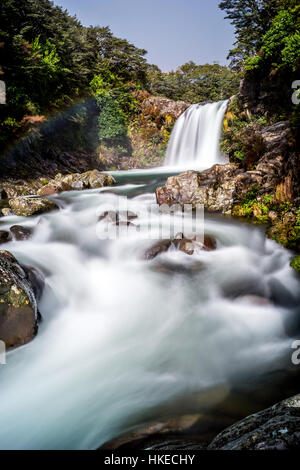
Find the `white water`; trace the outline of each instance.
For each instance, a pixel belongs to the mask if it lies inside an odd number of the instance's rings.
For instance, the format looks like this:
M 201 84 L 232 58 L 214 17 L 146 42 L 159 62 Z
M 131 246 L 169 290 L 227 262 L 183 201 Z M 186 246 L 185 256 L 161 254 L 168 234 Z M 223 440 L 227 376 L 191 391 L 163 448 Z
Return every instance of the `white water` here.
M 176 123 L 172 132 L 166 155 L 165 164 L 168 167 L 178 167 L 182 169 L 189 169 L 208 168 L 217 163 L 225 162 L 220 152 L 219 144 L 222 128 L 223 119 L 227 108 L 228 101 L 219 101 L 221 102 L 202 105 L 200 104 L 195 104 L 189 107 L 179 118 Z
M 37 337 L 29 344 L 8 354 L 7 364 L 0 369 L 0 449 L 91 449 L 145 421 L 164 417 L 154 408 L 186 396 L 221 386 L 227 391 L 236 384 L 280 368 L 282 358 L 289 354 L 291 341 L 285 334 L 284 323 L 293 313 L 299 291 L 299 282 L 289 266 L 290 253 L 265 237 L 260 229 L 234 223 L 224 219 L 206 219 L 205 231 L 217 237 L 218 249 L 213 252 L 200 251 L 191 257 L 174 249 L 152 261 L 144 261 L 140 256 L 151 242 L 139 239 L 137 233 L 114 241 L 100 241 L 96 235 L 97 217 L 109 204 L 117 206 L 119 196 L 130 192 L 136 185 L 128 184 L 117 188 L 117 195 L 98 190 L 64 193 L 56 198 L 62 209 L 33 219 L 10 217 L 2 219 L 4 229 L 15 223 L 35 225 L 35 237 L 25 242 L 12 242 L 4 246 L 22 262 L 38 268 L 46 277 L 46 287 L 39 307 L 43 317 Z M 147 193 L 147 188 L 140 185 L 136 189 L 142 193 L 131 200 L 130 210 L 142 212 L 136 223 L 143 224 L 145 211 L 154 200 L 154 194 Z M 256 294 L 271 299 L 270 305 L 256 305 L 244 294 Z M 279 305 L 276 300 L 282 291 L 287 300 Z M 175 404 L 172 412 L 180 414 L 181 410 Z

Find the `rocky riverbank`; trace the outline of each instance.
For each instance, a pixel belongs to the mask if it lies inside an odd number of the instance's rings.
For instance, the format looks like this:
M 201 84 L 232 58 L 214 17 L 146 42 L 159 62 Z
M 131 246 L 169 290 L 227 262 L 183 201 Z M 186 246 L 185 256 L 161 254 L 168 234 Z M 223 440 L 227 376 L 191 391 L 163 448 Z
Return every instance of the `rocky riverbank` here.
M 300 248 L 300 219 L 299 196 L 300 192 L 299 179 L 299 154 L 287 122 L 279 122 L 273 125 L 262 128 L 259 134 L 262 151 L 257 160 L 253 169 L 248 169 L 246 162 L 240 163 L 233 161 L 224 165 L 215 165 L 211 168 L 203 172 L 189 171 L 169 178 L 164 186 L 156 190 L 157 203 L 162 204 L 192 204 L 195 208 L 196 204 L 203 204 L 208 211 L 219 212 L 232 216 L 246 218 L 253 222 L 267 225 L 267 236 L 287 247 L 299 252 Z
M 162 422 L 155 423 L 129 434 L 120 437 L 102 446 L 103 450 L 123 450 L 127 449 L 142 450 L 237 450 L 295 450 L 300 448 L 300 394 L 280 402 L 267 409 L 251 415 L 227 428 L 213 438 L 209 437 L 215 432 L 212 423 L 208 421 L 205 425 L 208 430 L 205 434 L 195 434 L 195 428 L 202 417 L 198 415 L 189 415 Z
M 0 340 L 4 341 L 6 348 L 10 348 L 22 345 L 30 341 L 36 335 L 40 316 L 37 305 L 43 289 L 43 281 L 41 275 L 31 268 L 20 265 L 11 253 L 1 250 L 0 255 Z M 63 175 L 59 174 L 52 180 L 39 179 L 31 181 L 19 180 L 11 180 L 0 182 L 0 207 L 2 215 L 14 215 L 26 217 L 43 213 L 57 208 L 56 204 L 46 197 L 65 191 L 101 188 L 115 184 L 115 180 L 108 174 L 101 173 L 97 170 L 87 172 Z M 0 244 L 2 248 L 6 242 L 13 240 L 27 240 L 34 233 L 32 228 L 16 225 L 12 225 L 9 230 L 0 230 Z

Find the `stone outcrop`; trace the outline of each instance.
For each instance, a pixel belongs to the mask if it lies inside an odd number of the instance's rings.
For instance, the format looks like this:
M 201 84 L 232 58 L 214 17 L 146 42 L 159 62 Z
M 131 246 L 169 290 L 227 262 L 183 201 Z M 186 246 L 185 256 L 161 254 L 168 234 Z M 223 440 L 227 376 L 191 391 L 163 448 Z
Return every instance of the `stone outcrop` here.
M 211 168 L 203 172 L 189 171 L 182 173 L 177 176 L 169 177 L 164 187 L 157 188 L 156 193 L 157 201 L 160 205 L 165 204 L 169 205 L 178 204 L 182 205 L 191 203 L 194 208 L 198 205 L 203 204 L 207 210 L 215 212 L 231 213 L 231 209 L 233 205 L 236 177 L 240 174 L 237 165 L 229 163 L 225 165 L 215 165 Z
M 6 251 L 0 251 L 0 340 L 5 342 L 6 348 L 19 346 L 28 342 L 35 336 L 38 326 L 38 319 L 37 298 L 41 295 L 42 289 L 42 281 L 37 273 L 32 269 L 21 266 L 14 257 L 13 255 Z
M 27 217 L 33 215 L 39 214 L 51 211 L 57 207 L 55 203 L 49 200 L 44 198 L 30 197 L 21 197 L 14 198 L 9 200 L 9 206 L 15 215 Z
M 292 450 L 300 448 L 300 394 L 281 402 L 261 412 L 251 415 L 230 427 L 217 436 L 208 447 L 209 450 Z
M 216 433 L 209 418 L 206 423 L 207 431 L 203 433 L 203 423 L 200 429 L 198 424 L 203 419 L 204 415 L 188 415 L 150 424 L 131 433 L 126 434 L 103 445 L 100 450 L 126 450 L 130 449 L 143 450 L 226 450 L 299 450 L 300 446 L 300 394 L 291 398 L 282 401 L 267 409 L 249 416 L 227 428 L 215 437 Z
M 262 156 L 257 163 L 255 170 L 248 171 L 234 163 L 230 163 L 223 165 L 215 165 L 211 168 L 200 173 L 195 171 L 188 171 L 177 176 L 168 178 L 165 186 L 157 189 L 156 193 L 158 203 L 171 205 L 175 203 L 184 204 L 203 204 L 207 210 L 215 212 L 231 213 L 234 204 L 244 201 L 249 190 L 253 187 L 257 188 L 257 196 L 267 194 L 282 202 L 291 200 L 298 197 L 298 172 L 293 171 L 293 162 L 297 157 L 296 153 L 289 153 L 290 149 L 291 132 L 286 122 L 280 122 L 262 129 L 261 134 L 265 150 Z M 285 157 L 289 154 L 289 163 Z
M 159 97 L 150 95 L 147 91 L 140 90 L 136 93 L 137 111 L 129 118 L 128 127 L 127 140 L 120 146 L 101 145 L 100 150 L 100 155 L 101 161 L 105 167 L 125 170 L 135 168 L 142 168 L 158 166 L 162 164 L 165 154 L 171 131 L 178 117 L 189 107 L 189 103 L 171 100 L 167 98 Z
M 54 179 L 49 181 L 46 185 L 42 186 L 38 191 L 39 196 L 48 196 L 52 194 L 56 194 L 63 191 L 76 190 L 90 189 L 101 188 L 105 186 L 111 186 L 116 183 L 115 179 L 109 174 L 103 173 L 97 170 L 92 170 L 81 174 L 77 173 L 66 175 L 57 174 Z
M 15 181 L 11 180 L 7 182 L 0 182 L 0 204 L 1 212 L 3 216 L 14 214 L 20 216 L 28 216 L 49 211 L 58 207 L 53 202 L 46 197 L 57 194 L 63 191 L 78 190 L 101 188 L 105 186 L 110 186 L 116 183 L 115 179 L 111 175 L 95 170 L 91 170 L 83 173 L 75 173 L 63 175 L 59 172 L 53 179 L 49 180 L 41 178 L 31 181 L 19 180 Z

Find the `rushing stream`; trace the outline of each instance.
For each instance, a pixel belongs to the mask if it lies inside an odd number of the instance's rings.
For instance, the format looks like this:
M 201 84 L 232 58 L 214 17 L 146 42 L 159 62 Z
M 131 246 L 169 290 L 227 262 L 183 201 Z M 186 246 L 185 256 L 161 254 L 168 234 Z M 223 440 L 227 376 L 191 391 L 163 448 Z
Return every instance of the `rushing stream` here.
M 116 240 L 99 240 L 96 228 L 98 217 L 109 206 L 117 206 L 121 197 L 130 196 L 129 210 L 141 214 L 134 224 L 143 224 L 146 208 L 156 200 L 152 189 L 167 176 L 135 171 L 115 174 L 120 184 L 114 188 L 64 193 L 54 197 L 61 209 L 45 215 L 28 219 L 10 216 L 2 219 L 4 229 L 15 223 L 35 226 L 34 237 L 28 241 L 11 242 L 5 246 L 22 262 L 39 269 L 46 278 L 46 287 L 39 306 L 43 319 L 37 336 L 31 343 L 8 354 L 7 365 L 1 367 L 0 390 L 0 448 L 64 449 L 95 448 L 110 439 L 141 424 L 175 414 L 202 412 L 207 405 L 207 397 L 212 397 L 208 406 L 212 409 L 242 386 L 249 394 L 246 409 L 250 411 L 258 407 L 254 390 L 262 390 L 266 381 L 277 383 L 278 377 L 290 361 L 292 337 L 287 334 L 292 327 L 299 303 L 299 282 L 289 266 L 290 253 L 265 237 L 262 229 L 238 223 L 226 218 L 205 217 L 205 232 L 217 237 L 217 251 L 200 251 L 192 256 L 172 249 L 151 261 L 143 260 L 143 254 L 153 241 L 141 239 L 136 231 Z M 269 303 L 261 305 L 253 295 L 269 299 Z M 246 413 L 244 408 L 237 412 L 236 419 Z M 272 394 L 260 402 L 272 402 Z M 161 214 L 152 222 L 158 226 Z
M 152 260 L 145 260 L 145 252 L 155 242 L 142 236 L 135 228 L 148 224 L 147 214 L 155 199 L 154 189 L 181 167 L 207 167 L 219 160 L 218 143 L 226 102 L 203 106 L 194 105 L 179 118 L 172 135 L 165 165 L 177 167 L 113 173 L 119 184 L 115 187 L 84 191 L 67 192 L 53 197 L 60 209 L 44 215 L 28 218 L 9 216 L 1 218 L 1 228 L 5 230 L 14 224 L 34 227 L 34 236 L 28 241 L 6 243 L 5 249 L 13 253 L 20 262 L 38 269 L 45 277 L 45 289 L 38 308 L 43 316 L 37 337 L 30 343 L 7 354 L 7 363 L 0 368 L 0 449 L 93 449 L 121 434 L 151 422 L 185 414 L 201 414 L 207 418 L 197 431 L 200 435 L 209 433 L 206 423 L 210 421 L 215 432 L 250 413 L 266 406 L 297 391 L 291 359 L 293 338 L 297 337 L 300 299 L 299 280 L 289 264 L 291 254 L 273 241 L 266 240 L 263 228 L 240 223 L 226 217 L 206 215 L 204 231 L 217 239 L 216 251 L 199 251 L 190 256 L 172 247 Z M 115 239 L 102 239 L 105 228 L 99 218 L 105 212 L 118 207 L 129 197 L 129 210 L 138 216 L 128 230 Z M 158 213 L 151 219 L 151 234 L 159 238 L 161 228 L 167 224 L 166 214 Z M 191 214 L 188 222 L 192 228 L 194 221 Z

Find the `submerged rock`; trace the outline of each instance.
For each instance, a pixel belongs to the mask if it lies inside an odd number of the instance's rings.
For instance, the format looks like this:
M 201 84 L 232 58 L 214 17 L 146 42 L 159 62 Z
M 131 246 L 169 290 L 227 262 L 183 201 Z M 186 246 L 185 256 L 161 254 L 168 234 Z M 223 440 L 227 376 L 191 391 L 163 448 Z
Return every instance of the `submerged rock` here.
M 9 241 L 11 237 L 10 236 L 9 232 L 8 232 L 4 230 L 0 230 L 0 244 L 3 244 Z
M 217 436 L 208 447 L 208 449 L 219 450 L 288 450 L 299 449 L 300 445 L 300 395 L 287 399 L 261 412 L 251 415 L 228 428 Z
M 9 200 L 9 205 L 14 214 L 19 216 L 23 216 L 25 217 L 50 211 L 57 208 L 56 203 L 44 198 L 18 197 Z
M 10 231 L 12 234 L 15 240 L 20 241 L 29 239 L 32 235 L 33 231 L 33 229 L 28 227 L 24 227 L 19 225 L 15 225 L 11 227 L 10 226 Z
M 167 251 L 171 245 L 171 240 L 160 240 L 157 242 L 151 247 L 147 250 L 144 256 L 145 259 L 147 260 L 151 260 L 153 259 L 161 253 Z
M 0 251 L 0 339 L 6 344 L 6 348 L 22 345 L 28 342 L 35 336 L 37 329 L 38 313 L 36 299 L 33 288 L 31 283 L 34 277 L 31 272 L 31 281 L 28 273 L 25 268 L 20 265 L 13 255 L 6 251 Z
M 183 234 L 177 234 L 173 240 L 161 240 L 157 242 L 145 252 L 145 259 L 149 260 L 153 259 L 161 253 L 166 252 L 172 245 L 181 251 L 189 255 L 193 255 L 196 250 L 201 250 L 210 251 L 215 250 L 217 245 L 215 240 L 212 236 L 206 235 L 204 236 L 203 241 L 198 240 L 196 236 L 191 238 L 184 238 Z

